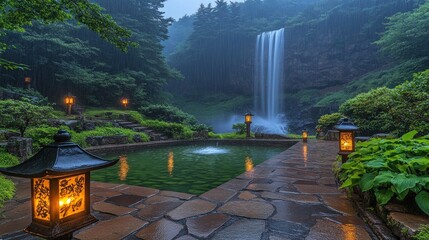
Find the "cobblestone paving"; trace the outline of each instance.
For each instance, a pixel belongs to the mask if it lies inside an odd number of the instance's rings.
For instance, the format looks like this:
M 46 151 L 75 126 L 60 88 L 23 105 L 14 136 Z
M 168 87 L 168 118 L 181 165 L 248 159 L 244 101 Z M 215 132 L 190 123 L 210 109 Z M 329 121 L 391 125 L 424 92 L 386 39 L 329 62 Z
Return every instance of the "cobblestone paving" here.
M 332 166 L 337 150 L 337 142 L 317 141 L 313 140 L 306 144 L 298 143 L 282 153 L 260 164 L 253 169 L 199 196 L 134 186 L 92 182 L 91 187 L 91 201 L 93 213 L 100 221 L 75 233 L 73 238 L 82 240 L 89 239 L 127 239 L 170 240 L 214 239 L 225 240 L 233 239 L 254 240 L 298 240 L 302 239 L 311 240 L 360 240 L 373 239 L 366 225 L 356 214 L 355 210 L 343 191 L 338 190 L 332 171 Z M 14 199 L 6 204 L 4 213 L 0 218 L 0 239 L 35 239 L 21 231 L 30 223 L 30 203 L 29 199 L 30 189 L 28 181 L 17 180 L 17 193 Z

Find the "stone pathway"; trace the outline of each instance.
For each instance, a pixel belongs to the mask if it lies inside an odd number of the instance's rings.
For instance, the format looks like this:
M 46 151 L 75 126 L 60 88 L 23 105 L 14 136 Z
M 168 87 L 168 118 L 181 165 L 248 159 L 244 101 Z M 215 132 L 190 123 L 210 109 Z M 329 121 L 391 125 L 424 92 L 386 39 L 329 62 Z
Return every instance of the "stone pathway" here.
M 89 239 L 143 239 L 154 240 L 173 239 L 182 240 L 205 239 L 227 240 L 231 239 L 256 240 L 298 240 L 302 239 L 311 240 L 359 240 L 374 239 L 365 224 L 356 214 L 351 202 L 347 198 L 344 191 L 338 190 L 332 171 L 332 166 L 337 150 L 337 142 L 317 141 L 310 141 L 306 145 L 298 143 L 282 153 L 262 163 L 249 172 L 244 173 L 233 179 L 199 196 L 194 195 L 134 186 L 92 182 L 91 189 L 91 201 L 93 213 L 100 221 L 75 233 L 73 238 L 82 240 Z M 3 216 L 0 220 L 0 239 L 35 239 L 21 231 L 30 223 L 29 181 L 18 180 L 16 197 L 5 205 Z

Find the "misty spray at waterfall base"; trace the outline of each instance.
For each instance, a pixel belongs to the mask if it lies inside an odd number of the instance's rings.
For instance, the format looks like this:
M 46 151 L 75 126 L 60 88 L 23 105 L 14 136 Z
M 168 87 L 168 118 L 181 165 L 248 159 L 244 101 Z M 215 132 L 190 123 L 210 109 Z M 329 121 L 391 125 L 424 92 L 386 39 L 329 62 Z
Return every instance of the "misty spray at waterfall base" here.
M 253 123 L 253 131 L 260 132 L 282 134 L 286 134 L 286 122 L 285 115 L 283 111 L 283 92 L 284 70 L 284 28 L 275 31 L 265 32 L 258 35 L 256 40 L 255 63 L 254 97 L 254 107 L 255 117 Z

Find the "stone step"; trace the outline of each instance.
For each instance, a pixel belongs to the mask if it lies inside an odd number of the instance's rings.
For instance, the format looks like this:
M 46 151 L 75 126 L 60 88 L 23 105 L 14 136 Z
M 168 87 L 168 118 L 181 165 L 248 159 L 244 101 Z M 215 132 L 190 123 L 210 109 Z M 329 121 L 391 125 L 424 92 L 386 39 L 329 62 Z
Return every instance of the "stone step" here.
M 161 134 L 154 133 L 150 135 L 150 140 L 153 141 L 160 141 L 161 139 L 162 134 Z
M 149 129 L 148 127 L 144 127 L 140 126 L 141 127 L 135 127 L 134 126 L 133 131 L 139 132 L 143 132 Z
M 170 139 L 166 136 L 162 136 L 161 135 L 160 140 L 168 140 Z
M 127 125 L 135 124 L 133 122 L 125 121 L 118 121 L 117 123 L 122 126 Z
M 123 127 L 132 129 L 137 127 L 141 127 L 141 125 L 140 124 L 136 124 L 132 123 L 133 124 L 122 125 Z

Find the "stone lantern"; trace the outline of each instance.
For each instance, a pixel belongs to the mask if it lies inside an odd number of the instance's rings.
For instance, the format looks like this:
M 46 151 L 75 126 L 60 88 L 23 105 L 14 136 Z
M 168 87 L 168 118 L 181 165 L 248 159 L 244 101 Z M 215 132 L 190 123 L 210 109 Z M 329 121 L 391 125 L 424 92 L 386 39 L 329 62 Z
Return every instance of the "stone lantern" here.
M 250 112 L 247 113 L 243 116 L 245 116 L 246 132 L 246 137 L 249 138 L 250 138 L 250 126 L 252 122 L 252 118 L 254 115 Z
M 302 132 L 302 141 L 305 143 L 307 143 L 308 137 L 308 133 L 306 129 L 303 129 Z
M 84 150 L 76 144 L 70 141 L 71 137 L 66 131 L 60 130 L 54 137 L 55 142 L 42 148 L 38 153 L 26 161 L 18 165 L 7 168 L 0 168 L 0 172 L 7 175 L 26 178 L 31 178 L 31 189 L 32 223 L 24 230 L 31 234 L 49 239 L 71 239 L 74 231 L 89 225 L 98 220 L 90 214 L 90 171 L 111 166 L 117 163 L 118 160 L 106 160 L 93 155 Z
M 359 130 L 359 128 L 352 123 L 348 118 L 344 118 L 339 121 L 339 122 L 335 127 L 335 129 L 339 131 L 339 153 L 342 157 L 342 161 L 343 163 L 347 161 L 348 157 L 349 154 L 355 151 L 355 132 Z

